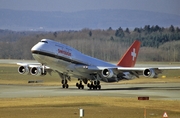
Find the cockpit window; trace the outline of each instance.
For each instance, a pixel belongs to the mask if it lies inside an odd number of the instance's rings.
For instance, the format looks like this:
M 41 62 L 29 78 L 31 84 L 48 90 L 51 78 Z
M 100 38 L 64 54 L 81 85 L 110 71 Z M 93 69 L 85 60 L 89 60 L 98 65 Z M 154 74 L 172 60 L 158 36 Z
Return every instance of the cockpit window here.
M 49 43 L 46 41 L 41 41 L 41 42 L 45 43 Z

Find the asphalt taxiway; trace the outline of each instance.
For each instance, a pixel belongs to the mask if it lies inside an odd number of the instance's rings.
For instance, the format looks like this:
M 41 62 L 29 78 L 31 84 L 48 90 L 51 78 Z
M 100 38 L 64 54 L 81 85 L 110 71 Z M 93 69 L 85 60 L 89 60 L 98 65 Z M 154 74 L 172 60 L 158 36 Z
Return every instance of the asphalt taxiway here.
M 0 98 L 12 98 L 41 97 L 47 97 L 74 96 L 102 96 L 121 97 L 132 97 L 147 96 L 151 98 L 149 99 L 156 99 L 175 100 L 180 100 L 180 93 L 179 95 L 180 87 L 180 83 L 157 83 L 155 84 L 108 84 L 102 85 L 102 89 L 100 90 L 90 90 L 86 88 L 83 90 L 76 89 L 78 88 L 74 86 L 70 86 L 70 88 L 66 89 L 62 89 L 61 86 L 50 86 L 30 85 L 0 85 Z

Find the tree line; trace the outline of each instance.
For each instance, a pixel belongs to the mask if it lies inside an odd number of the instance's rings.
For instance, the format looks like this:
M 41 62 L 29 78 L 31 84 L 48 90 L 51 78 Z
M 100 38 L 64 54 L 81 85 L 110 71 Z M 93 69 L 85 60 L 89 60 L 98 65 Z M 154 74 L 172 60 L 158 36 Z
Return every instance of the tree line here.
M 166 28 L 155 25 L 156 26 L 145 25 L 144 27 L 131 29 L 127 28 L 124 29 L 120 27 L 117 29 L 113 29 L 110 27 L 107 29 L 91 29 L 85 28 L 81 30 L 75 31 L 76 30 L 62 31 L 51 32 L 43 31 L 22 31 L 0 30 L 0 59 L 33 59 L 30 50 L 32 47 L 34 45 L 42 39 L 45 38 L 52 39 L 64 43 L 73 47 L 85 54 L 107 61 L 118 61 L 127 49 L 132 43 L 133 41 L 137 39 L 141 41 L 141 46 L 139 55 L 138 60 L 141 61 L 180 61 L 180 28 L 172 25 Z

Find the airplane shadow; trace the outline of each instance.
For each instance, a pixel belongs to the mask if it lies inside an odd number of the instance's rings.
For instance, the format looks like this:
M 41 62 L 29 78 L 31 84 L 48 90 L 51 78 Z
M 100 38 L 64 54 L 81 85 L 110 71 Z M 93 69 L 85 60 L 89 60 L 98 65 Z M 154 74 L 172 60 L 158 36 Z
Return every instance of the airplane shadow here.
M 92 90 L 88 89 L 88 91 L 108 91 L 117 90 L 121 91 L 126 90 L 170 90 L 168 91 L 175 90 L 180 90 L 180 87 L 131 87 L 127 88 L 111 88 L 103 89 L 103 88 L 100 90 L 96 90 L 90 89 Z
M 120 87 L 116 88 L 118 87 L 114 88 L 102 88 L 99 90 L 88 89 L 87 87 L 84 88 L 83 91 L 112 91 L 117 90 L 118 91 L 133 90 L 166 90 L 170 91 L 175 90 L 180 90 L 180 86 L 176 86 L 178 87 L 128 87 L 124 88 Z M 71 91 L 77 90 L 75 91 L 79 90 L 81 90 L 83 89 L 79 89 L 75 87 L 76 88 L 73 88 L 69 87 L 68 89 L 64 88 L 66 89 L 60 87 L 58 88 L 46 88 L 48 91 L 49 89 L 56 90 L 54 89 L 58 90 L 73 90 Z

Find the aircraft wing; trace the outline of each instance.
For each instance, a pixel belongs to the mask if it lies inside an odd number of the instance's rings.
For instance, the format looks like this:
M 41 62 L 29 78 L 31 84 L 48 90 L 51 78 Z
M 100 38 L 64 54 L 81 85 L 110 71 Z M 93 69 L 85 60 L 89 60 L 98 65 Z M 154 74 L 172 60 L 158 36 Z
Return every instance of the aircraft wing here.
M 20 62 L 16 64 L 20 66 L 25 66 L 29 65 L 34 66 L 41 66 L 41 64 L 39 63 L 23 63 Z
M 39 63 L 17 63 L 17 65 L 22 66 L 35 67 L 41 67 L 43 65 Z M 50 69 L 50 67 L 46 66 L 45 67 L 46 69 Z
M 137 77 L 139 77 L 139 75 L 144 75 L 142 76 L 156 78 L 158 77 L 158 74 L 162 73 L 163 70 L 176 70 L 180 69 L 180 67 L 129 67 L 131 68 L 125 67 L 118 67 L 118 71 L 127 72 L 129 72 Z
M 38 76 L 45 75 L 47 71 L 51 76 L 51 72 L 53 71 L 50 67 L 46 66 L 41 65 L 43 64 L 37 63 L 17 63 L 18 66 L 19 64 L 18 72 L 21 74 L 27 74 L 25 75 L 30 74 Z
M 105 77 L 109 77 L 113 75 L 114 74 L 116 75 L 120 73 L 128 72 L 133 75 L 139 78 L 140 75 L 145 75 L 143 76 L 148 77 L 157 78 L 158 76 L 158 74 L 162 73 L 163 70 L 176 70 L 180 69 L 180 67 L 117 67 L 119 66 L 115 67 L 110 67 L 94 66 L 83 66 L 79 65 L 75 67 L 77 68 L 76 69 L 80 70 L 82 72 L 100 73 Z
M 21 63 L 17 63 L 17 65 L 22 66 L 27 66 L 31 68 L 34 67 L 40 67 L 44 66 L 40 63 L 23 63 L 19 62 Z M 50 67 L 46 66 L 45 67 L 44 65 L 45 69 L 49 69 L 52 70 Z

